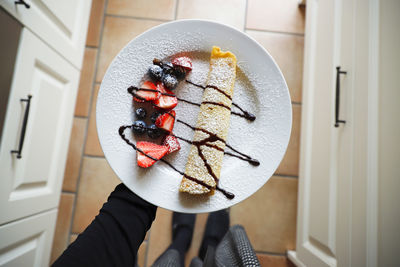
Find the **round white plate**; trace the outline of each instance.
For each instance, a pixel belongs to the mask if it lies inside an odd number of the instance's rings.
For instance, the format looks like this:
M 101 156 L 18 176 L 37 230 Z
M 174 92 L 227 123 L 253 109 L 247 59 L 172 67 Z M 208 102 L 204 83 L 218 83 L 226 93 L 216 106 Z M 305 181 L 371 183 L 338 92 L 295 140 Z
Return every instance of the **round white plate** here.
M 181 20 L 160 25 L 149 30 L 134 39 L 124 47 L 114 59 L 104 76 L 98 96 L 96 114 L 98 135 L 105 157 L 116 174 L 126 186 L 140 197 L 157 206 L 179 212 L 194 213 L 209 212 L 229 207 L 242 201 L 254 193 L 265 184 L 275 171 L 284 156 L 290 136 L 292 119 L 291 102 L 287 86 L 279 67 L 265 49 L 247 35 L 226 25 L 204 20 Z M 154 58 L 164 59 L 179 53 L 183 53 L 193 58 L 193 70 L 186 78 L 199 84 L 206 84 L 211 49 L 214 45 L 219 46 L 224 51 L 228 50 L 234 53 L 238 60 L 237 76 L 233 101 L 257 116 L 257 120 L 250 122 L 241 117 L 232 115 L 227 143 L 242 152 L 247 154 L 260 161 L 260 166 L 252 166 L 247 162 L 225 155 L 220 178 L 219 186 L 236 195 L 231 201 L 217 190 L 213 196 L 192 196 L 178 191 L 182 176 L 162 161 L 146 169 L 138 167 L 136 161 L 136 151 L 121 139 L 118 133 L 119 126 L 132 124 L 134 120 L 134 108 L 138 105 L 133 103 L 132 96 L 127 93 L 127 88 L 132 85 L 140 86 Z M 176 108 L 176 117 L 195 126 L 199 108 L 180 101 Z M 203 91 L 182 81 L 174 92 L 180 97 L 200 103 Z M 184 171 L 190 145 L 180 141 L 182 150 L 163 157 L 178 169 Z M 193 130 L 177 122 L 174 128 L 174 134 L 192 140 Z M 138 139 L 127 129 L 125 133 L 134 144 Z M 148 113 L 153 112 L 147 108 Z

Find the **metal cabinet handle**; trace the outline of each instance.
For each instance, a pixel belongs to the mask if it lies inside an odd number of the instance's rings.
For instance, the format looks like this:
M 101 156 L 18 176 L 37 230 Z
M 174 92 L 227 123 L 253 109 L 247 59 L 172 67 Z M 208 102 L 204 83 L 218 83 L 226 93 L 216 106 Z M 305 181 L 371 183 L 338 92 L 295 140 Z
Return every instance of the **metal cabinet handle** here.
M 15 5 L 21 4 L 24 5 L 28 10 L 30 7 L 30 5 L 28 4 L 23 0 L 17 0 L 19 1 L 14 1 Z
M 336 68 L 337 72 L 336 79 L 336 92 L 335 117 L 335 122 L 334 126 L 337 127 L 339 127 L 339 123 L 341 123 L 345 124 L 347 122 L 344 120 L 340 120 L 339 117 L 340 99 L 340 74 L 347 74 L 347 71 L 343 71 L 339 70 L 342 68 L 339 66 L 337 67 Z
M 17 156 L 15 156 L 19 159 L 22 158 L 21 154 L 24 142 L 26 129 L 30 107 L 30 103 L 32 96 L 30 95 L 26 96 L 29 98 L 25 99 L 20 99 L 21 102 L 27 102 L 27 106 L 26 107 L 24 116 L 23 121 L 20 138 L 18 150 L 11 150 L 11 152 L 12 154 L 17 153 Z

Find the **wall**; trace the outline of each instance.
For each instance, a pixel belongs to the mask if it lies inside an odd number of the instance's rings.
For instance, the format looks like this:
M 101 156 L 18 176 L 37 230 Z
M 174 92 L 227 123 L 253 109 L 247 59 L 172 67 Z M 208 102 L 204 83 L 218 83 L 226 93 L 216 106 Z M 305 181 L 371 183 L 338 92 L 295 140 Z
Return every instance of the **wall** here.
M 400 110 L 400 106 L 398 102 L 400 101 L 400 36 L 399 32 L 400 20 L 400 1 L 396 0 L 380 0 L 380 25 L 379 29 L 380 33 L 379 64 L 379 138 L 379 177 L 378 232 L 378 266 L 399 266 L 400 260 L 399 256 L 400 244 L 400 195 L 398 191 L 400 190 L 400 124 L 399 120 Z

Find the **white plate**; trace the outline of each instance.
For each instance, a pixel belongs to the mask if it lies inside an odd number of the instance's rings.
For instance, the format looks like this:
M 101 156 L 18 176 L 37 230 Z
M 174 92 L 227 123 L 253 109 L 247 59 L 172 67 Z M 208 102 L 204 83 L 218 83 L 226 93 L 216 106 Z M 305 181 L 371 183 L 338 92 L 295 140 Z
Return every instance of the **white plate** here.
M 114 171 L 124 184 L 143 199 L 160 207 L 175 211 L 191 213 L 209 212 L 229 207 L 242 201 L 254 193 L 265 184 L 275 171 L 284 156 L 290 136 L 292 119 L 291 102 L 287 86 L 279 67 L 265 49 L 247 35 L 226 25 L 204 20 L 181 20 L 160 25 L 149 30 L 134 39 L 123 48 L 110 65 L 104 77 L 98 96 L 96 114 L 98 135 L 105 157 Z M 150 168 L 142 169 L 136 165 L 136 152 L 119 137 L 118 130 L 121 125 L 131 125 L 134 120 L 134 106 L 132 102 L 132 96 L 127 93 L 127 88 L 132 85 L 139 87 L 154 57 L 161 59 L 184 52 L 193 58 L 193 70 L 187 78 L 197 83 L 205 84 L 208 71 L 208 59 L 213 45 L 219 46 L 223 50 L 233 51 L 238 60 L 237 76 L 233 101 L 258 117 L 253 123 L 232 114 L 227 143 L 239 150 L 259 160 L 261 164 L 257 167 L 251 165 L 247 162 L 225 155 L 219 183 L 221 187 L 235 194 L 235 199 L 229 200 L 217 190 L 214 195 L 207 197 L 195 197 L 187 194 L 179 193 L 178 189 L 182 176 L 163 162 L 158 162 Z M 177 118 L 195 125 L 199 108 L 185 103 L 179 102 L 176 108 Z M 182 81 L 175 91 L 177 96 L 201 103 L 202 91 Z M 181 151 L 163 157 L 180 170 L 184 171 L 190 145 L 181 142 Z M 173 133 L 191 140 L 194 132 L 177 122 Z M 134 143 L 136 138 L 126 129 L 126 134 Z

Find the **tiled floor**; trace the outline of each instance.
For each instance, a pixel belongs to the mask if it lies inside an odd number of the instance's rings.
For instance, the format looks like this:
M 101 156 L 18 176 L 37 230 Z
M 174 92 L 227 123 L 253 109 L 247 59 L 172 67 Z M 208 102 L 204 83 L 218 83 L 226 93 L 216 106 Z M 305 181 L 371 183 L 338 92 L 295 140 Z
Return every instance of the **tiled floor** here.
M 171 20 L 193 18 L 211 19 L 228 24 L 247 33 L 267 49 L 279 65 L 289 86 L 293 108 L 293 125 L 292 134 L 286 155 L 275 174 L 266 185 L 250 198 L 231 208 L 231 224 L 243 224 L 263 266 L 293 266 L 286 258 L 286 250 L 295 249 L 297 194 L 301 106 L 304 27 L 304 10 L 298 7 L 297 0 L 234 0 L 230 1 L 214 0 L 93 0 L 92 9 L 81 78 L 66 169 L 52 254 L 52 261 L 81 233 L 94 217 L 109 194 L 119 182 L 117 178 L 105 160 L 98 141 L 95 122 L 95 106 L 98 89 L 103 76 L 112 59 L 127 42 L 149 28 Z M 170 233 L 165 231 L 165 226 L 171 223 L 171 212 L 160 208 L 155 221 L 138 253 L 140 266 L 150 266 L 162 251 L 169 245 L 171 238 Z M 208 214 L 200 214 L 197 218 L 192 245 L 186 259 L 187 264 L 197 253 Z

